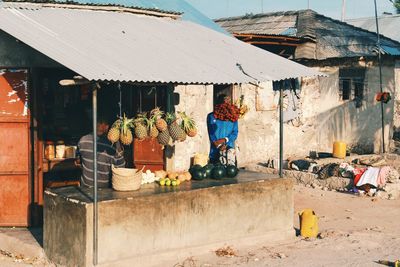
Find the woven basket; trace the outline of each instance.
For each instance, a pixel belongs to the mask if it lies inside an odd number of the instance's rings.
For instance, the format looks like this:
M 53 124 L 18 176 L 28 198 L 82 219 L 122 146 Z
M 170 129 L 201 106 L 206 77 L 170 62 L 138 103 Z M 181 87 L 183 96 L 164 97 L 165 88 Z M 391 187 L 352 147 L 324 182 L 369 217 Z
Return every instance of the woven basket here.
M 112 165 L 112 186 L 114 190 L 119 191 L 132 191 L 140 189 L 142 178 L 142 170 L 125 168 L 117 168 Z

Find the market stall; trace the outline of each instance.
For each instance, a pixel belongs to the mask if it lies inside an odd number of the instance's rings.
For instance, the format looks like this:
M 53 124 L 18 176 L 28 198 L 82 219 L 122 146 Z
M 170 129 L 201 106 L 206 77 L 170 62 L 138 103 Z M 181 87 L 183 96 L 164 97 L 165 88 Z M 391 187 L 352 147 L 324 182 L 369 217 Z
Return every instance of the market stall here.
M 75 118 L 78 126 L 75 130 L 58 127 L 51 129 L 43 128 L 44 143 L 38 148 L 47 153 L 47 170 L 55 170 L 55 166 L 68 165 L 69 160 L 64 159 L 67 148 L 77 146 L 75 135 L 90 129 L 96 137 L 97 116 L 104 108 L 116 117 L 112 128 L 119 133 L 118 139 L 129 147 L 135 134 L 137 141 L 146 140 L 138 129 L 146 128 L 156 106 L 164 110 L 169 136 L 164 141 L 160 136 L 165 131 L 158 129 L 157 143 L 149 143 L 173 147 L 173 143 L 183 142 L 194 132 L 195 127 L 186 127 L 184 122 L 193 123 L 182 114 L 187 110 L 174 111 L 174 107 L 179 104 L 179 95 L 172 94 L 178 85 L 197 85 L 196 91 L 204 90 L 204 105 L 197 103 L 190 108 L 201 114 L 212 111 L 212 94 L 208 93 L 212 84 L 234 84 L 249 83 L 256 84 L 262 81 L 278 81 L 297 77 L 321 75 L 311 69 L 241 42 L 233 38 L 198 25 L 180 20 L 177 14 L 172 15 L 164 12 L 146 12 L 132 8 L 117 10 L 113 7 L 98 7 L 75 5 L 12 3 L 0 3 L 0 29 L 61 64 L 63 69 L 71 72 L 58 76 L 53 74 L 54 86 L 52 93 L 64 95 L 61 100 L 56 97 L 47 103 L 53 106 L 53 111 L 43 113 L 43 117 L 57 115 L 70 104 L 76 104 L 68 116 L 78 109 L 82 109 Z M 122 198 L 109 189 L 98 190 L 97 156 L 92 159 L 94 170 L 94 187 L 88 190 L 75 187 L 47 190 L 44 203 L 44 249 L 51 259 L 71 265 L 68 261 L 78 260 L 83 267 L 107 262 L 106 251 L 108 236 L 114 234 L 103 227 L 116 228 L 122 239 L 116 248 L 122 258 L 132 252 L 131 244 L 140 242 L 136 233 L 142 230 L 135 225 L 136 219 L 144 218 L 148 229 L 155 229 L 164 223 L 174 222 L 179 232 L 171 231 L 169 235 L 176 233 L 176 245 L 168 242 L 158 233 L 148 230 L 143 238 L 152 245 L 147 247 L 145 254 L 152 248 L 174 249 L 191 244 L 201 246 L 208 242 L 221 242 L 229 238 L 229 234 L 235 233 L 234 238 L 240 239 L 250 233 L 255 235 L 278 231 L 277 235 L 284 236 L 292 229 L 293 208 L 291 183 L 284 179 L 271 180 L 260 174 L 242 172 L 229 176 L 221 166 L 213 166 L 212 178 L 223 180 L 215 182 L 202 182 L 207 172 L 197 166 L 182 170 L 169 169 L 163 185 L 161 176 L 158 184 L 152 183 L 149 191 L 146 186 L 138 191 L 126 192 Z M 131 146 L 123 152 L 133 155 L 127 167 L 150 165 L 150 161 L 135 161 L 135 153 L 149 149 L 133 150 Z M 195 220 L 200 216 L 202 220 L 196 228 L 205 227 L 190 239 L 190 233 L 197 233 L 191 227 L 185 228 L 186 222 L 191 218 Z M 218 234 L 218 229 L 228 229 L 227 222 L 218 218 L 229 218 L 232 222 L 240 217 L 242 224 L 233 224 L 230 231 Z M 165 166 L 177 159 L 173 149 L 163 157 Z M 173 203 L 166 208 L 177 211 L 166 214 L 154 212 L 164 208 L 164 203 Z M 77 235 L 67 247 L 65 234 L 70 234 L 76 230 Z M 197 146 L 209 146 L 207 136 L 203 134 Z M 59 161 L 51 159 L 53 146 L 57 156 L 57 146 L 61 155 Z M 35 76 L 34 89 L 42 88 L 40 77 Z M 203 116 L 199 122 L 200 131 L 207 132 Z M 137 203 L 149 201 L 148 208 L 133 210 L 140 207 Z M 97 155 L 97 138 L 93 138 L 93 155 Z M 70 231 L 66 231 L 64 222 L 72 220 Z M 84 246 L 75 260 L 76 246 Z M 168 115 L 179 116 L 180 125 Z M 176 196 L 185 195 L 186 201 L 182 201 Z M 160 162 L 155 162 L 154 169 L 159 169 Z M 112 221 L 124 217 L 130 220 Z M 57 123 L 66 118 L 56 117 Z M 160 113 L 155 118 L 164 118 Z M 58 88 L 60 84 L 69 86 Z M 148 112 L 143 117 L 140 112 Z M 127 264 L 135 258 L 129 258 Z

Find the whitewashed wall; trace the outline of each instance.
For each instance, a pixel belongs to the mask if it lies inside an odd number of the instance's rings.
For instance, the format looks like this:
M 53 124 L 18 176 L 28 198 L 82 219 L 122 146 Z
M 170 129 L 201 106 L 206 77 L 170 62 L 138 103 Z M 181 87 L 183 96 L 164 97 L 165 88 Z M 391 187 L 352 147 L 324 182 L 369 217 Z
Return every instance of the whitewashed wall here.
M 210 145 L 207 132 L 206 117 L 213 109 L 213 85 L 179 85 L 175 87 L 174 93 L 180 93 L 180 101 L 179 105 L 175 106 L 176 111 L 183 111 L 194 118 L 197 123 L 198 129 L 198 135 L 193 138 L 187 138 L 185 142 L 175 144 L 175 151 L 173 163 L 174 163 L 174 169 L 179 170 L 186 170 L 190 165 L 191 159 L 195 153 L 203 153 L 208 154 Z
M 330 75 L 329 77 L 309 78 L 302 79 L 301 101 L 300 105 L 302 114 L 300 124 L 293 125 L 289 123 L 284 125 L 284 157 L 305 156 L 311 151 L 320 151 L 331 152 L 333 141 L 340 140 L 345 142 L 350 146 L 356 146 L 359 152 L 381 152 L 381 122 L 380 103 L 375 100 L 375 95 L 379 90 L 379 68 L 367 62 L 368 66 L 365 79 L 367 86 L 362 107 L 357 109 L 354 102 L 340 100 L 339 93 L 339 67 L 326 67 L 317 69 Z M 261 84 L 259 89 L 253 85 L 235 86 L 235 96 L 245 95 L 245 103 L 250 107 L 250 111 L 245 117 L 239 121 L 238 152 L 238 159 L 240 166 L 252 162 L 264 162 L 270 159 L 277 159 L 279 155 L 279 132 L 278 109 L 267 111 L 256 111 L 256 100 L 257 90 L 267 90 L 268 84 Z M 174 168 L 178 170 L 189 168 L 190 159 L 196 152 L 208 153 L 209 147 L 206 124 L 206 115 L 212 111 L 213 91 L 213 86 L 176 86 L 174 91 L 180 93 L 180 104 L 176 107 L 176 111 L 185 111 L 197 120 L 199 128 L 199 135 L 175 146 L 174 163 Z M 383 68 L 383 77 L 384 91 L 388 91 L 400 101 L 400 97 L 396 94 L 394 62 L 386 64 Z M 400 119 L 393 117 L 395 100 L 385 105 L 385 117 L 386 147 L 388 148 L 394 121 L 400 126 Z M 397 79 L 399 84 L 400 76 L 397 72 Z

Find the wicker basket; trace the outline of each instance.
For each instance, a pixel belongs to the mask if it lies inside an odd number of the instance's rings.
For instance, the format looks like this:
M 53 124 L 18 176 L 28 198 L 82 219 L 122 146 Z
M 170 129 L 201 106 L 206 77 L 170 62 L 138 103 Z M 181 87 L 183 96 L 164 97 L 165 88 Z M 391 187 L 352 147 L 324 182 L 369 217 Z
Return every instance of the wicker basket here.
M 142 170 L 125 168 L 117 168 L 112 165 L 112 186 L 114 190 L 119 191 L 132 191 L 140 189 L 142 178 Z

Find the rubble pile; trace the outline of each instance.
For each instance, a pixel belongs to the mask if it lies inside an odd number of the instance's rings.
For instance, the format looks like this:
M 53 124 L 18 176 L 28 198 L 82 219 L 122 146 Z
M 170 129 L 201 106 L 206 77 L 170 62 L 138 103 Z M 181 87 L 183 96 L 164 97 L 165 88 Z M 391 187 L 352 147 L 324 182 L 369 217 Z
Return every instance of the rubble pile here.
M 384 199 L 395 199 L 400 198 L 400 175 L 398 169 L 400 166 L 400 158 L 396 155 L 368 155 L 364 156 L 355 156 L 347 157 L 346 160 L 333 158 L 315 159 L 306 158 L 288 159 L 284 172 L 285 176 L 293 179 L 296 183 L 315 188 L 326 190 L 333 190 L 353 193 L 362 196 L 378 197 Z M 270 173 L 276 173 L 277 169 L 269 168 L 270 165 L 259 163 L 246 166 L 246 169 Z

